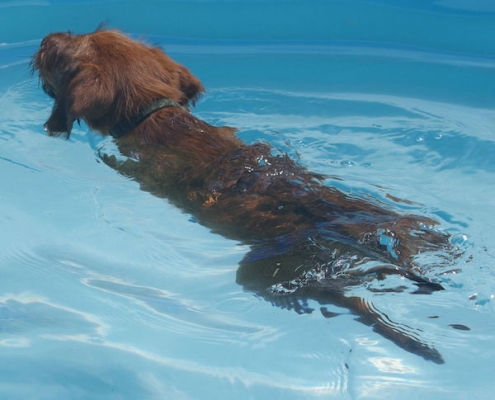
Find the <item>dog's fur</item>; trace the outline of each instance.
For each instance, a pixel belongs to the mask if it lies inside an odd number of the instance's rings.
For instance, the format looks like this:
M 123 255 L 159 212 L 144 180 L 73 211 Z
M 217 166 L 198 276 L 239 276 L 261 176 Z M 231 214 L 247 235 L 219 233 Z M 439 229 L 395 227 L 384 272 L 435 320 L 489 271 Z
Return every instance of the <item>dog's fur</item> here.
M 188 69 L 172 60 L 159 49 L 132 40 L 117 31 L 99 30 L 90 34 L 55 33 L 47 36 L 32 61 L 33 71 L 38 71 L 43 90 L 54 99 L 53 110 L 44 127 L 51 136 L 69 135 L 75 121 L 84 120 L 90 128 L 108 136 L 118 125 L 131 126 L 130 131 L 114 140 L 126 161 L 103 155 L 105 163 L 140 183 L 142 189 L 169 200 L 215 232 L 250 245 L 252 249 L 241 263 L 237 276 L 238 283 L 277 304 L 301 312 L 311 312 L 306 299 L 346 307 L 359 316 L 359 320 L 405 349 L 438 363 L 443 362 L 439 352 L 391 322 L 363 298 L 345 295 L 346 288 L 361 284 L 372 277 L 381 278 L 388 274 L 399 274 L 415 283 L 423 293 L 443 288 L 421 277 L 412 260 L 420 252 L 449 248 L 448 237 L 433 229 L 437 222 L 424 217 L 401 215 L 374 200 L 351 197 L 321 183 L 323 176 L 310 172 L 283 154 L 276 155 L 268 144 L 246 145 L 237 138 L 233 128 L 212 126 L 192 115 L 187 109 L 204 91 L 202 84 Z M 156 99 L 168 98 L 177 105 L 154 110 L 134 127 L 133 119 Z M 322 308 L 324 316 L 331 315 Z

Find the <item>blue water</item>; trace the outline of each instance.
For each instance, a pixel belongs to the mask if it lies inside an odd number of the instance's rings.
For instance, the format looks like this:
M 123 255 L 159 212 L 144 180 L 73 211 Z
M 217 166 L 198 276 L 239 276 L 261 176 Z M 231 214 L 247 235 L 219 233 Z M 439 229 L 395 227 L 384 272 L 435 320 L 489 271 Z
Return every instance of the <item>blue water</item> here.
M 492 365 L 495 354 L 495 156 L 495 5 L 484 0 L 361 1 L 58 1 L 8 1 L 0 3 L 0 398 L 5 399 L 443 399 L 491 399 L 495 388 Z M 209 90 L 193 112 L 209 123 L 237 126 L 244 141 L 264 140 L 290 154 L 312 170 L 336 177 L 327 182 L 354 195 L 378 197 L 391 207 L 437 219 L 465 253 L 451 265 L 425 271 L 447 288 L 428 297 L 394 292 L 372 297 L 376 306 L 394 320 L 421 330 L 421 337 L 440 350 L 447 363 L 439 366 L 402 350 L 341 310 L 340 316 L 326 320 L 318 313 L 303 315 L 277 308 L 235 284 L 236 266 L 249 249 L 208 231 L 165 201 L 139 190 L 139 186 L 98 161 L 97 152 L 113 144 L 80 125 L 67 141 L 47 137 L 42 128 L 52 104 L 29 71 L 29 60 L 45 34 L 57 30 L 90 31 L 102 22 L 165 48 L 171 56 L 188 66 Z M 467 326 L 470 330 L 453 329 L 455 324 Z M 409 201 L 394 203 L 389 196 Z

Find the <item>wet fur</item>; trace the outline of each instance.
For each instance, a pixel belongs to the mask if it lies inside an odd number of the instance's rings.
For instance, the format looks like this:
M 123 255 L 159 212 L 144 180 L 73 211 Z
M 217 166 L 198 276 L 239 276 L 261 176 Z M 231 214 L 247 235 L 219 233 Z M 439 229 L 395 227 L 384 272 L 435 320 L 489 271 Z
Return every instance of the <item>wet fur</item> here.
M 151 114 L 133 130 L 115 141 L 124 159 L 101 155 L 107 164 L 140 183 L 142 189 L 167 199 L 213 231 L 252 246 L 241 263 L 237 275 L 238 283 L 275 304 L 302 313 L 311 312 L 308 300 L 345 307 L 357 315 L 359 320 L 403 348 L 434 362 L 443 363 L 442 356 L 435 348 L 411 334 L 374 308 L 371 302 L 347 292 L 365 282 L 394 274 L 407 278 L 418 287 L 418 292 L 430 293 L 443 287 L 419 276 L 414 260 L 415 254 L 449 248 L 448 238 L 433 228 L 437 222 L 424 217 L 399 214 L 374 200 L 351 197 L 322 183 L 323 176 L 310 172 L 283 154 L 276 154 L 268 144 L 246 145 L 235 136 L 235 129 L 228 127 L 214 127 L 198 119 L 186 109 L 167 107 Z M 54 107 L 44 127 L 50 135 L 69 137 L 74 121 L 84 120 L 91 129 L 107 135 L 117 124 L 131 120 L 136 113 L 157 99 L 167 97 L 185 108 L 194 103 L 204 90 L 202 84 L 188 69 L 172 60 L 161 50 L 130 39 L 117 31 L 99 30 L 90 34 L 55 33 L 47 36 L 32 61 L 33 71 L 38 71 L 43 90 L 54 99 Z M 334 315 L 322 306 L 321 311 L 325 317 Z

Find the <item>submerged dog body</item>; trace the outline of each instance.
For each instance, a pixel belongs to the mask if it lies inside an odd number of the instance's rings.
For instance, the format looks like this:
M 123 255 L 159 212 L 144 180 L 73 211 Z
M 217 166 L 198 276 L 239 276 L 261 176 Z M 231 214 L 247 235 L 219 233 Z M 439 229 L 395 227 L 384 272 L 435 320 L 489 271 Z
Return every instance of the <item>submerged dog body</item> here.
M 359 320 L 402 347 L 435 362 L 443 362 L 441 355 L 431 346 L 404 332 L 360 297 L 346 295 L 346 288 L 361 284 L 372 277 L 381 278 L 388 274 L 398 274 L 410 279 L 425 293 L 442 289 L 439 285 L 420 277 L 414 269 L 413 259 L 416 254 L 450 247 L 446 236 L 432 229 L 436 222 L 424 217 L 401 215 L 380 205 L 377 201 L 353 198 L 323 184 L 323 176 L 312 173 L 283 154 L 276 154 L 268 144 L 246 145 L 235 136 L 235 128 L 214 127 L 193 116 L 187 109 L 205 91 L 199 80 L 184 67 L 172 60 L 160 50 L 132 40 L 116 31 L 100 30 L 86 35 L 57 33 L 46 36 L 33 59 L 33 68 L 38 71 L 44 91 L 54 99 L 54 107 L 44 127 L 50 135 L 70 135 L 74 121 L 82 119 L 93 129 L 104 135 L 112 135 L 123 157 L 101 155 L 107 164 L 140 183 L 142 189 L 169 200 L 215 232 L 250 245 L 251 249 L 242 262 L 237 275 L 240 284 L 277 304 L 303 312 L 312 311 L 304 305 L 306 299 L 346 307 L 359 316 Z

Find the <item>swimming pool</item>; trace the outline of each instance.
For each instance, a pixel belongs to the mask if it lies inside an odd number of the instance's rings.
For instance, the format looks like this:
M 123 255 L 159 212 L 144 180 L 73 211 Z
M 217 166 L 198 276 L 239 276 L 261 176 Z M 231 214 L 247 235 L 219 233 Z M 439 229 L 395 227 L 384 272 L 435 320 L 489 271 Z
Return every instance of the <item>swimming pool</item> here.
M 333 398 L 342 399 L 491 398 L 494 386 L 490 371 L 494 354 L 494 261 L 495 87 L 495 8 L 487 1 L 460 0 L 395 2 L 394 1 L 106 1 L 11 1 L 0 6 L 0 222 L 0 355 L 0 394 L 3 399 L 46 399 L 278 399 Z M 374 301 L 391 319 L 405 321 L 442 352 L 446 362 L 439 366 L 406 352 L 379 336 L 342 309 L 337 317 L 325 319 L 318 313 L 301 315 L 272 306 L 235 284 L 237 266 L 248 248 L 213 234 L 167 203 L 140 190 L 138 186 L 98 161 L 97 151 L 111 148 L 111 142 L 88 131 L 84 125 L 77 127 L 68 141 L 47 137 L 42 128 L 52 104 L 29 71 L 29 59 L 46 33 L 61 30 L 88 32 L 107 19 L 109 25 L 159 45 L 196 74 L 209 90 L 193 112 L 209 123 L 237 126 L 244 141 L 264 140 L 290 154 L 312 170 L 340 178 L 330 182 L 346 192 L 362 196 L 371 195 L 400 210 L 437 218 L 465 253 L 452 265 L 427 271 L 430 277 L 441 280 L 447 290 L 427 297 L 395 292 L 375 296 Z M 409 202 L 391 201 L 390 196 Z

